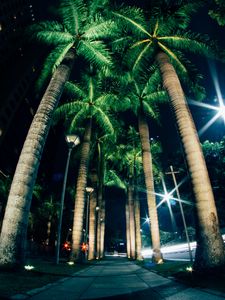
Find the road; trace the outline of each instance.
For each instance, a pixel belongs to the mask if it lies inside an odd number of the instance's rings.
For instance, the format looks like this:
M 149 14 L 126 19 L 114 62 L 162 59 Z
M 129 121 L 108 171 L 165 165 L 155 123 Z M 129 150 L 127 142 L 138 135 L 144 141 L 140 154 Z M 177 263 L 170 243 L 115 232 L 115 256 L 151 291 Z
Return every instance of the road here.
M 184 244 L 178 244 L 170 246 L 163 246 L 162 245 L 161 250 L 163 254 L 163 258 L 169 260 L 189 261 L 190 261 L 190 257 L 188 249 L 188 244 L 186 243 L 182 243 Z M 142 249 L 142 256 L 145 258 L 151 258 L 152 256 L 152 249 L 150 248 L 146 248 Z M 192 253 L 193 259 L 195 256 L 196 242 L 191 242 L 190 245 Z M 224 241 L 225 243 L 225 235 L 222 235 Z
M 189 261 L 190 259 L 190 257 L 188 249 L 188 245 L 185 243 L 181 244 L 178 244 L 170 246 L 162 247 L 161 246 L 161 250 L 163 254 L 163 258 L 168 260 L 172 260 Z M 142 249 L 142 254 L 144 258 L 151 258 L 152 256 L 152 249 L 150 248 L 144 248 L 146 249 Z M 195 256 L 196 242 L 192 242 L 191 245 L 192 256 L 194 257 Z

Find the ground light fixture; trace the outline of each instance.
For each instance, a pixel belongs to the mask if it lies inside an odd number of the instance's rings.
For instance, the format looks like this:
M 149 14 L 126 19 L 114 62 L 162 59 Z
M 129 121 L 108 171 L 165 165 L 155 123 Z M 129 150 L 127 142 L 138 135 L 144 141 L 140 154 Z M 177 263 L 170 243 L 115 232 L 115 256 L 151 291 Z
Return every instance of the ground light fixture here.
M 60 245 L 61 241 L 61 234 L 62 220 L 64 204 L 65 193 L 67 180 L 68 171 L 71 153 L 73 148 L 79 144 L 80 143 L 80 139 L 78 135 L 70 134 L 69 134 L 65 136 L 66 143 L 67 141 L 68 149 L 67 160 L 64 175 L 63 186 L 61 195 L 60 210 L 58 223 L 57 234 L 56 254 L 56 264 L 60 263 L 59 262 Z

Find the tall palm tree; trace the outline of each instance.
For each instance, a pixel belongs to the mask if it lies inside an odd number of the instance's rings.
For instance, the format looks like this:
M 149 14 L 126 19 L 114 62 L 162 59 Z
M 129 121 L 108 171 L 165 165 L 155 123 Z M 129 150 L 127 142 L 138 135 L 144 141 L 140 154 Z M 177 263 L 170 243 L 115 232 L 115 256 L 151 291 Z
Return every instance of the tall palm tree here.
M 137 114 L 138 120 L 138 129 L 140 138 L 142 153 L 143 168 L 145 180 L 146 189 L 147 193 L 147 201 L 151 226 L 151 235 L 152 239 L 153 255 L 152 257 L 153 261 L 158 262 L 162 260 L 162 255 L 160 249 L 160 238 L 155 196 L 154 189 L 154 185 L 152 165 L 152 160 L 150 144 L 149 127 L 148 123 L 146 118 L 150 117 L 153 118 L 157 118 L 156 108 L 155 104 L 167 100 L 167 93 L 163 91 L 157 89 L 159 81 L 159 75 L 157 69 L 147 80 L 145 79 L 142 83 L 137 81 L 129 74 L 128 75 L 129 80 L 127 86 L 128 90 L 125 89 L 126 97 L 130 99 L 131 105 L 131 109 Z
M 107 115 L 109 103 L 114 96 L 111 94 L 103 94 L 98 89 L 98 82 L 91 74 L 83 77 L 82 86 L 71 82 L 68 82 L 65 86 L 65 91 L 69 99 L 75 98 L 75 101 L 64 104 L 57 109 L 55 113 L 55 119 L 63 118 L 66 120 L 70 119 L 70 126 L 69 131 L 72 132 L 76 131 L 85 123 L 85 131 L 82 144 L 80 164 L 76 186 L 76 192 L 74 208 L 74 213 L 72 237 L 72 243 L 71 260 L 80 260 L 80 248 L 82 237 L 83 223 L 85 200 L 85 190 L 87 183 L 87 174 L 89 163 L 90 149 L 92 130 L 94 124 L 98 126 L 100 131 L 99 135 L 113 134 L 113 127 Z
M 137 186 L 135 186 L 135 175 L 139 174 L 140 168 L 142 171 L 141 156 L 138 160 L 138 154 L 142 154 L 141 153 L 140 149 L 135 149 L 128 139 L 128 144 L 120 144 L 113 148 L 111 148 L 111 151 L 107 158 L 110 165 L 112 165 L 115 170 L 110 170 L 109 175 L 110 180 L 107 185 L 113 185 L 118 187 L 126 191 L 126 203 L 125 207 L 126 223 L 127 250 L 127 258 L 136 259 L 140 259 L 141 253 L 141 247 L 140 224 L 140 212 L 139 207 L 136 202 L 138 200 L 134 197 L 136 196 Z M 129 137 L 131 129 L 129 129 L 127 136 Z M 124 137 L 122 140 L 125 141 Z M 140 141 L 138 140 L 138 141 L 140 145 Z M 136 229 L 139 228 L 139 231 Z
M 87 60 L 98 67 L 109 66 L 111 62 L 109 55 L 102 41 L 105 37 L 109 37 L 112 32 L 112 22 L 103 20 L 99 15 L 95 15 L 104 5 L 106 1 L 88 1 L 86 6 L 82 0 L 62 0 L 57 11 L 61 22 L 55 21 L 47 21 L 33 26 L 31 30 L 33 37 L 43 43 L 53 46 L 53 50 L 50 53 L 45 63 L 40 79 L 39 84 L 42 84 L 51 73 L 51 79 L 40 103 L 29 130 L 19 158 L 9 195 L 0 238 L 0 264 L 20 264 L 24 262 L 25 256 L 26 234 L 30 207 L 33 189 L 35 182 L 40 161 L 45 143 L 50 127 L 53 113 L 57 106 L 65 83 L 69 78 L 76 56 L 81 55 Z
M 124 21 L 127 27 L 136 33 L 130 44 L 135 58 L 133 61 L 133 70 L 137 69 L 146 62 L 146 58 L 155 58 L 158 64 L 161 74 L 163 80 L 163 84 L 170 97 L 170 103 L 175 116 L 179 132 L 183 145 L 189 169 L 196 201 L 197 212 L 199 227 L 199 232 L 197 242 L 197 247 L 194 267 L 197 270 L 211 269 L 225 264 L 225 254 L 223 242 L 220 232 L 217 213 L 213 194 L 205 162 L 195 126 L 184 95 L 176 70 L 183 75 L 187 75 L 187 70 L 180 57 L 179 51 L 188 51 L 192 53 L 197 53 L 207 57 L 211 56 L 215 56 L 214 50 L 211 46 L 209 41 L 202 40 L 200 36 L 187 31 L 177 31 L 175 34 L 175 29 L 179 29 L 179 22 L 175 22 L 177 15 L 179 15 L 179 10 L 173 15 L 166 19 L 157 18 L 149 24 L 146 20 L 143 13 L 140 9 L 135 9 L 135 15 L 131 13 L 133 9 L 129 9 L 123 13 L 116 13 L 117 17 Z M 189 24 L 191 9 L 188 14 L 183 13 L 183 17 L 185 21 L 182 26 L 185 30 Z M 123 39 L 125 40 L 129 39 L 129 36 Z

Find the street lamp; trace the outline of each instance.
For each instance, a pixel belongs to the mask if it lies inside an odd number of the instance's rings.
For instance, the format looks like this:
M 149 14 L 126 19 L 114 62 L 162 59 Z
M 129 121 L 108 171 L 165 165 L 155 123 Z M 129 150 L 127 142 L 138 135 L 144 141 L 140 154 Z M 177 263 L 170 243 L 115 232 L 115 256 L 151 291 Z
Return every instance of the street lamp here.
M 91 187 L 86 187 L 87 196 L 86 211 L 86 217 L 85 232 L 85 237 L 84 242 L 86 246 L 85 251 L 85 260 L 87 260 L 87 245 L 88 229 L 88 220 L 89 210 L 90 194 L 95 190 Z
M 66 186 L 67 180 L 68 171 L 70 158 L 71 154 L 73 148 L 79 144 L 80 142 L 79 136 L 70 134 L 65 136 L 65 138 L 68 145 L 68 152 L 67 159 L 64 176 L 63 185 L 61 196 L 60 209 L 58 224 L 57 233 L 56 255 L 56 264 L 60 263 L 59 262 L 59 257 L 61 238 L 61 234 L 62 220 L 64 203 L 65 193 Z

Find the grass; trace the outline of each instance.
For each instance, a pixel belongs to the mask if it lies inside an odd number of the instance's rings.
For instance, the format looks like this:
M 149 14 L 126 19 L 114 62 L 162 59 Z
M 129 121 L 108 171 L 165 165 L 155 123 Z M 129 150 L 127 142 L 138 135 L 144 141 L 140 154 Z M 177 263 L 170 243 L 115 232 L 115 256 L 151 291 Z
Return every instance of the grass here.
M 34 269 L 30 270 L 17 270 L 9 271 L 5 270 L 0 270 L 0 298 L 3 299 L 11 296 L 17 294 L 21 294 L 32 289 L 39 288 L 49 283 L 51 283 L 63 278 L 73 276 L 74 273 L 79 271 L 85 268 L 91 264 L 79 264 L 69 265 L 65 262 L 61 262 L 57 265 L 53 262 L 41 259 L 28 260 L 28 264 L 34 266 Z
M 188 270 L 187 268 L 191 267 L 191 264 L 187 262 L 177 261 L 166 261 L 162 264 L 152 264 L 151 261 L 147 259 L 143 261 L 137 263 L 148 270 L 158 273 L 160 275 L 167 277 L 172 277 L 177 280 L 189 286 L 198 288 L 215 290 L 225 294 L 225 284 L 224 286 L 225 279 L 225 275 L 223 271 L 223 273 L 211 274 L 206 273 L 201 275 L 197 273 Z

